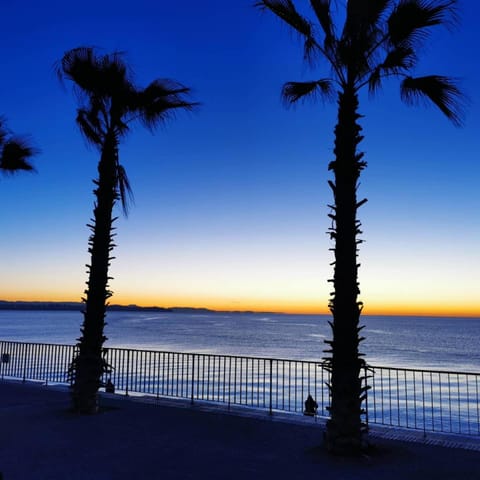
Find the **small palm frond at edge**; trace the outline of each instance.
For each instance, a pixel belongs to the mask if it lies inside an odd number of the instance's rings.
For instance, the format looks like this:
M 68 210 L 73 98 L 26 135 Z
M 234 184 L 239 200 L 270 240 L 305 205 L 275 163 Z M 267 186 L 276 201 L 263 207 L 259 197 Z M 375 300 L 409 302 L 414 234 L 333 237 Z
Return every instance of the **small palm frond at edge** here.
M 39 152 L 38 150 L 31 145 L 29 139 L 18 137 L 12 137 L 3 144 L 3 147 L 0 152 L 0 170 L 6 174 L 13 174 L 19 170 L 36 172 L 34 166 L 30 163 L 29 159 Z

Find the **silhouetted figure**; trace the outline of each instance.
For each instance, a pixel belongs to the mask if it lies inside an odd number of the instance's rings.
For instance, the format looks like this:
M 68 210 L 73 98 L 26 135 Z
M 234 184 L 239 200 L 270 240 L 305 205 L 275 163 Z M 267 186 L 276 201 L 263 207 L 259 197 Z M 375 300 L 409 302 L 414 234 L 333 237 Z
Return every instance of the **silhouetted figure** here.
M 108 393 L 115 393 L 115 387 L 111 380 L 112 379 L 108 379 L 108 380 L 105 386 L 105 392 Z
M 304 415 L 312 416 L 316 415 L 318 407 L 317 403 L 310 394 L 309 394 L 305 402 L 305 406 Z

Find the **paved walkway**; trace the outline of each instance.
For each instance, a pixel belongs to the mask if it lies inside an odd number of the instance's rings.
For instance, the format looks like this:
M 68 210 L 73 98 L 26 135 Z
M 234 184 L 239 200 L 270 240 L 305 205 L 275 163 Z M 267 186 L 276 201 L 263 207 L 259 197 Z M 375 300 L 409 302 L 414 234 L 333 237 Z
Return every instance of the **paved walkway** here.
M 479 440 L 465 443 L 463 439 L 451 437 L 433 437 L 426 442 L 445 441 L 450 447 L 422 443 L 418 436 L 407 442 L 386 437 L 393 435 L 389 429 L 375 429 L 372 435 L 376 448 L 370 457 L 346 458 L 329 456 L 322 447 L 322 425 L 281 415 L 272 416 L 239 410 L 230 415 L 224 410 L 203 406 L 190 407 L 189 403 L 162 401 L 158 404 L 115 396 L 102 397 L 103 411 L 96 416 L 79 416 L 68 413 L 69 397 L 66 389 L 50 388 L 35 384 L 0 381 L 0 469 L 4 480 L 66 480 L 179 479 L 240 480 L 269 479 L 382 480 L 449 479 L 480 480 L 480 452 L 474 450 Z M 454 440 L 471 449 L 455 448 Z

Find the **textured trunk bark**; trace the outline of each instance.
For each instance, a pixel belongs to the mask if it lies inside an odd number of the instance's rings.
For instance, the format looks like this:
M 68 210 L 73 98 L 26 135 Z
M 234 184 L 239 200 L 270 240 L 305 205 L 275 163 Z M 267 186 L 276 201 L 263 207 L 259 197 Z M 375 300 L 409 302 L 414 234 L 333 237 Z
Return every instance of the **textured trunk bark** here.
M 113 247 L 112 238 L 112 215 L 113 207 L 117 198 L 116 183 L 116 169 L 117 141 L 113 134 L 105 139 L 98 168 L 99 175 L 94 192 L 96 199 L 93 224 L 88 226 L 93 230 L 89 240 L 89 252 L 91 256 L 91 265 L 87 266 L 89 275 L 84 301 L 85 301 L 84 320 L 79 341 L 79 353 L 74 362 L 74 382 L 72 396 L 74 410 L 88 414 L 97 412 L 98 408 L 97 392 L 101 384 L 101 378 L 106 369 L 106 364 L 103 358 L 103 345 L 106 339 L 104 333 L 107 299 L 112 295 L 108 288 L 108 271 L 110 264 L 110 252 Z
M 360 135 L 361 128 L 356 121 L 361 117 L 358 113 L 358 98 L 353 88 L 347 88 L 338 95 L 338 122 L 335 129 L 335 159 L 328 167 L 334 171 L 335 181 L 332 185 L 335 202 L 332 218 L 335 222 L 330 233 L 335 241 L 335 262 L 333 283 L 334 289 L 330 303 L 330 307 L 333 317 L 332 327 L 333 341 L 326 342 L 331 346 L 331 356 L 328 360 L 331 370 L 331 395 L 330 418 L 327 424 L 326 438 L 328 447 L 332 452 L 341 454 L 358 453 L 362 447 L 362 384 L 361 369 L 364 363 L 359 353 L 359 321 L 361 306 L 357 299 L 359 292 L 357 276 L 357 237 L 360 225 L 356 218 L 357 206 L 356 192 L 359 175 L 365 164 L 361 159 L 363 154 L 357 152 L 357 147 L 362 139 Z

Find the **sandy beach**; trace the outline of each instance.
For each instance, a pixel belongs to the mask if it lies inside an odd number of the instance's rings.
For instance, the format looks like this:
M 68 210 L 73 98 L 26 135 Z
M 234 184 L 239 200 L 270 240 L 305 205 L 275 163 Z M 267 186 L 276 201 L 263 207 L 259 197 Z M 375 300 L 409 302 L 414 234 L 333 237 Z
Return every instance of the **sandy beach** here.
M 67 389 L 47 387 L 38 384 L 0 381 L 0 469 L 4 480 L 150 479 L 290 479 L 303 478 L 342 479 L 410 479 L 480 479 L 480 438 L 470 443 L 477 451 L 409 441 L 394 440 L 373 435 L 372 439 L 376 446 L 371 455 L 358 458 L 339 458 L 328 455 L 322 447 L 322 423 L 287 420 L 261 412 L 247 412 L 241 415 L 218 409 L 211 409 L 182 402 L 162 401 L 147 402 L 119 396 L 102 396 L 102 412 L 95 416 L 78 416 L 68 412 L 69 398 Z

